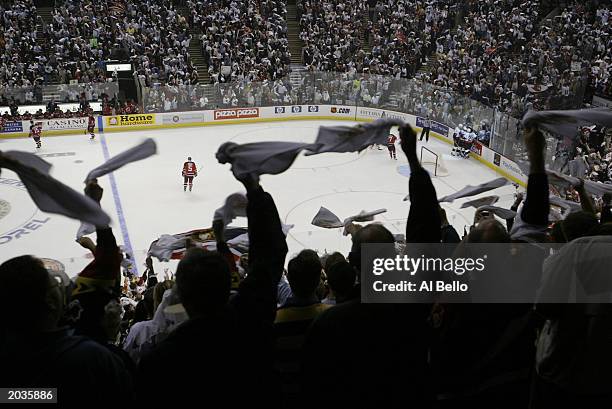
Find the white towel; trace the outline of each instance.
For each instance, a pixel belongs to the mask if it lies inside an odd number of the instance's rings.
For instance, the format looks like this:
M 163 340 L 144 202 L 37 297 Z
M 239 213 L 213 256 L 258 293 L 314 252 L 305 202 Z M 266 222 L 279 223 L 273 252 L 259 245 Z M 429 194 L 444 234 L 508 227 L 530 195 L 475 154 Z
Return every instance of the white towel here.
M 144 141 L 140 144 L 121 153 L 115 156 L 96 168 L 90 171 L 85 180 L 85 182 L 105 175 L 114 171 L 130 163 L 147 158 L 155 154 L 157 150 L 156 144 L 153 139 L 149 138 Z
M 508 184 L 508 182 L 505 178 L 501 177 L 496 179 L 480 184 L 476 186 L 467 185 L 462 189 L 450 195 L 445 196 L 438 201 L 440 202 L 452 202 L 458 198 L 469 197 L 501 187 Z

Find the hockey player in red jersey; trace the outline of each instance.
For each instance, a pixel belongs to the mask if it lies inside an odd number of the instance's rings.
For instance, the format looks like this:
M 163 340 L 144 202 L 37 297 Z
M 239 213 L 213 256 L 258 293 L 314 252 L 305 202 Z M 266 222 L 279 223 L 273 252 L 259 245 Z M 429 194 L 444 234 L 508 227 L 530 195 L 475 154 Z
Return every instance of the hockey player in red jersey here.
M 396 149 L 395 144 L 397 140 L 396 136 L 392 134 L 391 133 L 388 137 L 387 141 L 387 145 L 389 152 L 390 158 L 393 159 L 397 160 L 396 155 Z
M 37 149 L 42 147 L 41 146 L 41 145 L 42 123 L 38 122 L 31 126 L 30 131 L 30 135 L 34 140 L 36 144 Z
M 88 133 L 90 134 L 90 138 L 92 141 L 95 137 L 94 129 L 95 127 L 95 118 L 93 115 L 93 111 L 89 110 L 87 132 Z
M 195 177 L 197 177 L 197 168 L 195 163 L 193 162 L 191 157 L 188 157 L 187 161 L 183 165 L 182 175 L 184 178 L 184 191 L 186 191 L 188 186 L 190 192 L 192 191 L 193 179 Z

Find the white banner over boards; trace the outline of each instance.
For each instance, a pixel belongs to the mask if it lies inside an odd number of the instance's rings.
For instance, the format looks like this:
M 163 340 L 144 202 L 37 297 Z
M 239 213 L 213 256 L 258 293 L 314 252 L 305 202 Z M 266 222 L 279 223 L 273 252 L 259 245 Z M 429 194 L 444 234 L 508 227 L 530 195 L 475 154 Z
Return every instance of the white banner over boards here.
M 88 117 L 81 117 L 77 118 L 61 118 L 55 119 L 43 120 L 43 130 L 68 130 L 81 129 L 86 130 L 88 123 Z M 97 120 L 96 123 L 97 126 Z
M 415 116 L 414 115 L 375 108 L 363 107 L 358 107 L 357 110 L 357 120 L 362 120 L 367 121 L 379 119 L 383 118 L 392 119 L 399 119 L 410 124 L 412 126 L 416 126 Z

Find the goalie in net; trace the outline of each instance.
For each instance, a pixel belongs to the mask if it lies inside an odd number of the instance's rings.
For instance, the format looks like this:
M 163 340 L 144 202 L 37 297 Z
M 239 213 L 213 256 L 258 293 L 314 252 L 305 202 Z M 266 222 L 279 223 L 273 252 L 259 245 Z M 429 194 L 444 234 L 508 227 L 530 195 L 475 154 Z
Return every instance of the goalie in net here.
M 421 149 L 421 153 L 420 157 L 421 165 L 432 174 L 439 177 L 449 175 L 448 169 L 442 155 L 435 152 L 431 150 L 426 147 L 422 146 Z

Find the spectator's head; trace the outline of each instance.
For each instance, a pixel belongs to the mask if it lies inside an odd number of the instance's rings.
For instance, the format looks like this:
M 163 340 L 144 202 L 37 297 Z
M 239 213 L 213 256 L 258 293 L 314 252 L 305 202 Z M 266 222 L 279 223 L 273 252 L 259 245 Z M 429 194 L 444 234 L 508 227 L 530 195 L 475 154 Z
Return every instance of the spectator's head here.
M 327 271 L 332 265 L 342 261 L 346 261 L 345 257 L 340 253 L 338 252 L 333 252 L 335 253 L 328 254 L 321 258 L 322 262 L 324 266 L 324 270 Z
M 361 248 L 362 244 L 378 243 L 385 244 L 389 244 L 396 243 L 393 234 L 383 226 L 379 224 L 370 224 L 358 230 L 352 237 L 352 244 L 351 251 L 349 255 L 349 261 L 352 267 L 359 271 L 361 268 Z
M 330 289 L 332 290 L 336 297 L 337 302 L 341 302 L 348 297 L 356 282 L 356 272 L 347 261 L 342 260 L 333 264 L 328 268 L 326 270 L 327 279 Z
M 11 259 L 0 265 L 0 317 L 3 327 L 18 332 L 29 332 L 33 333 L 51 330 L 55 329 L 63 313 L 64 305 L 64 293 L 58 281 L 51 277 L 39 259 L 27 255 Z
M 147 287 L 150 288 L 154 288 L 158 283 L 158 281 L 157 276 L 153 275 L 152 275 L 147 278 Z
M 594 214 L 582 211 L 578 211 L 570 214 L 563 220 L 556 223 L 553 227 L 551 234 L 552 240 L 557 243 L 567 243 L 577 238 L 589 235 L 589 232 L 596 228 L 599 224 L 597 219 Z
M 99 290 L 73 295 L 70 312 L 75 318 L 74 326 L 78 334 L 85 335 L 102 343 L 111 342 L 115 341 L 119 327 L 122 312 L 120 306 L 117 302 L 117 297 L 111 292 Z
M 290 260 L 288 267 L 287 277 L 293 294 L 297 297 L 306 299 L 314 296 L 320 282 L 321 277 L 322 265 L 318 255 L 314 250 L 302 250 L 297 256 Z
M 178 265 L 176 273 L 176 286 L 179 297 L 189 317 L 194 318 L 222 308 L 228 302 L 231 286 L 231 278 L 229 266 L 224 258 L 216 252 L 210 252 L 197 248 L 193 248 L 188 250 L 185 256 Z
M 467 239 L 468 243 L 509 243 L 511 240 L 506 228 L 498 221 L 492 218 L 488 218 L 480 221 L 470 232 Z

